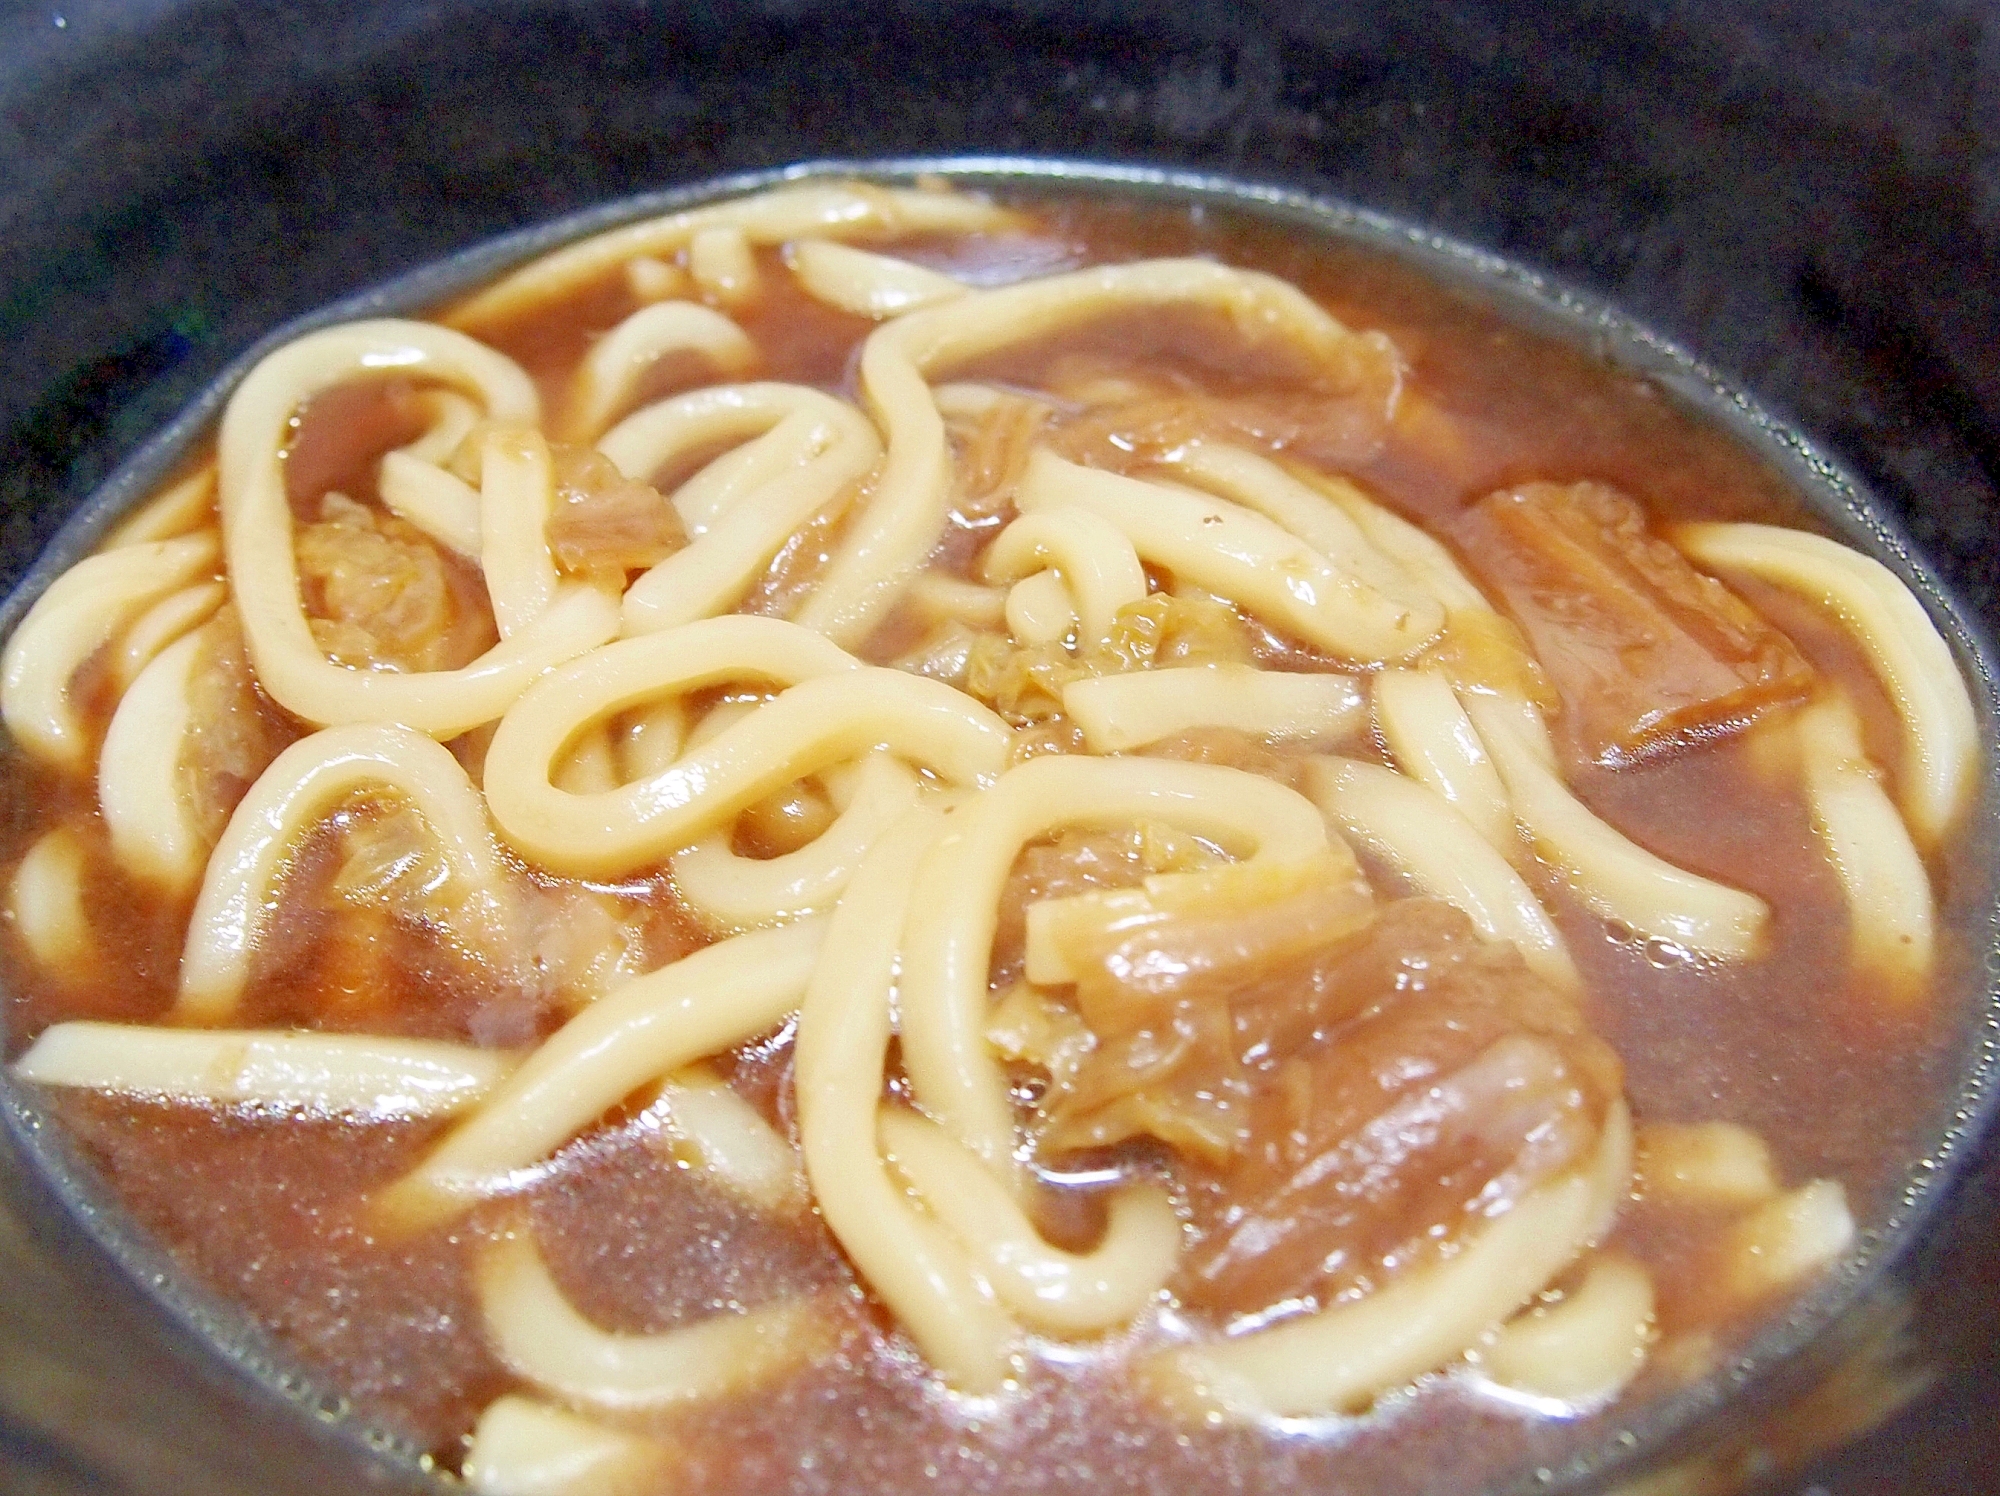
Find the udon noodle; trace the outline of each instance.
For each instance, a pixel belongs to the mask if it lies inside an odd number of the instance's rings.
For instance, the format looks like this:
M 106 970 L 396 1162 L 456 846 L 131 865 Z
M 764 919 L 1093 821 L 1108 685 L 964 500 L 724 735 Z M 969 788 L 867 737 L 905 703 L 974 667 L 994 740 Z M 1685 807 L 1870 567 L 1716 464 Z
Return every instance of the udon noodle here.
M 1445 1383 L 1572 1418 L 1610 1405 L 1670 1341 L 1676 1354 L 1839 1261 L 1856 1229 L 1842 1180 L 1787 1174 L 1735 1112 L 1649 1116 L 1601 1030 L 1620 996 L 1604 950 L 1640 950 L 1658 971 L 1758 983 L 1788 935 L 1786 895 L 1744 883 L 1701 820 L 1666 838 L 1607 785 L 1706 761 L 1756 777 L 1836 896 L 1849 982 L 1888 1023 L 1929 1003 L 1940 954 L 1935 860 L 1965 816 L 1977 751 L 1970 698 L 1925 608 L 1877 561 L 1799 529 L 1646 510 L 1588 466 L 1455 490 L 1450 419 L 1412 352 L 1275 275 L 1196 255 L 1099 259 L 1034 216 L 954 189 L 786 186 L 605 233 L 531 263 L 434 319 L 321 326 L 272 351 L 237 386 L 209 452 L 41 595 L 7 644 L 0 709 L 26 773 L 61 787 L 12 866 L 10 927 L 38 1019 L 12 1070 L 22 1082 L 210 1115 L 396 1133 L 412 1142 L 353 1195 L 373 1250 L 450 1237 L 491 1373 L 458 1462 L 489 1493 L 672 1490 L 700 1437 L 690 1416 L 900 1345 L 949 1418 L 1006 1419 L 1060 1365 L 1096 1366 L 1165 1429 L 1328 1430 Z M 562 1273 L 530 1200 L 571 1158 L 635 1129 L 656 1132 L 698 1186 L 832 1263 L 774 1291 L 639 1327 Z M 104 889 L 179 923 L 158 1001 L 114 1012 L 86 993 L 123 980 Z M 1713 1289 L 1706 1310 L 1662 1295 L 1633 1213 L 1666 1222 Z M 1433 453 L 1440 502 L 1412 506 L 1367 477 L 1401 450 Z M 786 378 L 788 335 L 844 350 L 821 379 Z M 739 1057 L 782 1060 L 760 1088 Z

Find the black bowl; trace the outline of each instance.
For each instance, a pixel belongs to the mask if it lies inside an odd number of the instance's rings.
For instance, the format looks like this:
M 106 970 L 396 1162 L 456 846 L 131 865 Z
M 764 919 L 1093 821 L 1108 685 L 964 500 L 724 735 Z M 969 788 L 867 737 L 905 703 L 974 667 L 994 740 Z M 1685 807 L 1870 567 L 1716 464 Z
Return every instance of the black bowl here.
M 2000 618 L 2000 367 L 1985 350 L 2000 307 L 2000 76 L 1991 12 L 1918 8 L 1802 21 L 1733 7 L 1447 7 L 927 4 L 866 17 L 808 0 L 732 7 L 230 6 L 167 2 L 0 15 L 0 343 L 11 355 L 0 402 L 0 548 L 10 586 L 105 478 L 275 324 L 499 232 L 633 192 L 811 157 L 1016 152 L 1196 169 L 1335 195 L 1497 252 L 1581 292 L 1571 303 L 1517 275 L 1533 315 L 1564 317 L 1612 303 L 1706 360 L 1865 483 L 1890 531 L 1909 535 L 1974 627 Z M 20 1110 L 0 1165 L 0 1487 L 51 1492 L 424 1489 L 409 1454 L 363 1430 L 133 1239 Z M 1781 1484 L 1836 1493 L 1982 1489 L 2000 1389 L 2000 1184 L 1981 1131 L 1989 1024 L 1968 1028 L 1958 1116 L 1893 1231 L 1744 1365 L 1648 1423 L 1630 1455 L 1702 1456 L 1754 1479 L 1760 1446 L 1807 1461 Z M 1855 1350 L 1875 1358 L 1904 1298 L 1915 1307 L 1904 1348 L 1936 1374 L 1929 1391 L 1856 1443 L 1821 1451 L 1790 1402 Z M 1609 320 L 1611 340 L 1702 399 L 1703 372 Z

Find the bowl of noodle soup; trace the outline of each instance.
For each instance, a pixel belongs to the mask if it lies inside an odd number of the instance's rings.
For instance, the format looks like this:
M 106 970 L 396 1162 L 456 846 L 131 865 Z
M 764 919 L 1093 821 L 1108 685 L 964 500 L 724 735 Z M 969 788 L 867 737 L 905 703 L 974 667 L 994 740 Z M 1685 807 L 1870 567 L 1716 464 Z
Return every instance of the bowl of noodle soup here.
M 392 1480 L 444 1466 L 486 1491 L 745 1489 L 1076 1484 L 1404 1489 L 1582 1483 L 1662 1437 L 1871 1301 L 1887 1251 L 1929 1205 L 1967 976 L 1978 964 L 1982 680 L 1974 637 L 1836 467 L 1673 346 L 1506 263 L 1333 203 L 1188 176 L 1043 164 L 936 162 L 797 171 L 626 204 L 508 240 L 274 335 L 110 486 L 18 596 L 0 703 L 28 775 L 14 792 L 15 1121 L 102 1243 L 246 1370 L 344 1425 Z

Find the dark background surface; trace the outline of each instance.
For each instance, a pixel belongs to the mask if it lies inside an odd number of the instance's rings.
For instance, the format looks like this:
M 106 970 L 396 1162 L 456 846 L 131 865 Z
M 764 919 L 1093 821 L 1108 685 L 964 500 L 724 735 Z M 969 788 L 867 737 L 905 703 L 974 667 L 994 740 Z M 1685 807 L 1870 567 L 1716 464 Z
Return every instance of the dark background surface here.
M 1992 4 L 1466 3 L 1007 3 L 579 5 L 47 1 L 0 5 L 0 567 L 11 580 L 95 483 L 240 351 L 280 320 L 486 236 L 610 198 L 734 170 L 814 157 L 1013 152 L 1202 167 L 1335 194 L 1508 254 L 1603 296 L 1688 347 L 1822 440 L 1886 499 L 1950 585 L 1992 625 L 2000 615 L 2000 14 Z M 8 1159 L 0 1169 L 0 1239 L 0 1490 L 29 1493 L 274 1491 L 280 1461 L 299 1489 L 360 1489 L 368 1462 L 309 1419 L 271 1419 L 269 1397 L 189 1350 Z M 1962 1493 L 2000 1489 L 1990 1458 L 2000 1441 L 2000 1175 L 1990 1150 L 1906 1276 L 1918 1286 L 1914 1339 L 1938 1377 L 1931 1391 L 1860 1444 L 1776 1482 L 1786 1491 Z

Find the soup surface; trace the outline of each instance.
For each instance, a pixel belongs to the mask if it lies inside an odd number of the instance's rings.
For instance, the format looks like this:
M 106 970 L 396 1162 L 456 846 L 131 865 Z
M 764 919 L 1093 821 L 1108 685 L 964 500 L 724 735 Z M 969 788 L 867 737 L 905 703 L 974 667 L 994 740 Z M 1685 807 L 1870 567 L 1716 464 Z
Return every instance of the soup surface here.
M 34 607 L 5 656 L 8 1054 L 137 1219 L 368 1419 L 487 1491 L 1462 1491 L 1562 1462 L 1730 1357 L 1888 1210 L 1952 1083 L 1969 878 L 1958 845 L 1976 759 L 1969 699 L 1923 608 L 1880 566 L 1825 539 L 1778 475 L 1655 389 L 1364 248 L 1202 209 L 820 183 L 787 187 L 586 240 L 436 314 L 309 333 L 245 380 L 212 444 Z

